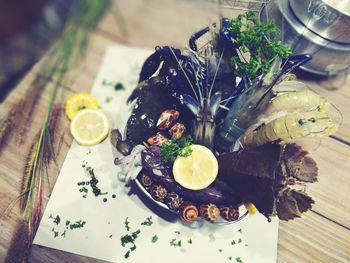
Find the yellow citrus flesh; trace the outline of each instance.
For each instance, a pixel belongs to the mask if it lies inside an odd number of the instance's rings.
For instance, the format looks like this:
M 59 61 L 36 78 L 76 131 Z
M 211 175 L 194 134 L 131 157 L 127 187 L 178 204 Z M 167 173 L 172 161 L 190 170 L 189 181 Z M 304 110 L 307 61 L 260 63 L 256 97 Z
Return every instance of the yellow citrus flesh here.
M 109 125 L 107 117 L 101 111 L 92 109 L 86 109 L 80 111 L 73 119 L 71 123 L 70 128 L 71 133 L 76 141 L 80 144 L 86 146 L 96 145 L 106 138 L 109 132 Z
M 254 204 L 249 202 L 244 204 L 246 208 L 247 209 L 249 214 L 252 215 L 254 215 L 257 211 L 258 213 L 258 211 Z
M 211 151 L 211 150 L 201 145 L 191 145 L 192 152 L 190 156 L 186 157 L 178 157 L 175 161 L 173 167 L 173 173 L 175 181 L 185 188 L 193 190 L 198 190 L 203 189 L 207 187 L 216 179 L 218 172 L 218 162 L 215 156 Z
M 98 109 L 99 105 L 95 97 L 88 93 L 79 93 L 72 95 L 66 103 L 65 108 L 66 114 L 70 120 L 72 120 L 76 114 L 80 111 L 84 109 Z

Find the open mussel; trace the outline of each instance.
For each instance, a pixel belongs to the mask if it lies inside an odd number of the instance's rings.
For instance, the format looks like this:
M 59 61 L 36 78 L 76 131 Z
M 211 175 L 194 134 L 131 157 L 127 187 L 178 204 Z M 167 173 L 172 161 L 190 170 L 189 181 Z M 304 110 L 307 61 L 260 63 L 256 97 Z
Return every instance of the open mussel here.
M 122 135 L 120 131 L 118 129 L 114 129 L 110 132 L 110 136 L 109 137 L 112 144 L 118 151 L 120 153 L 124 155 L 125 156 L 129 155 L 132 149 L 132 148 L 131 144 L 127 142 L 128 141 L 122 139 Z

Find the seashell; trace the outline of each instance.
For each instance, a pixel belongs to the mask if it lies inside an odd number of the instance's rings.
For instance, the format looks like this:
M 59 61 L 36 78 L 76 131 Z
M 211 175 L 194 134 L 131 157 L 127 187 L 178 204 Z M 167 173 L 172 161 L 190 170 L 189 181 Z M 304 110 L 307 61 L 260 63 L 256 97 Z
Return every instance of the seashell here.
M 157 134 L 149 138 L 147 141 L 148 144 L 153 145 L 161 146 L 165 144 L 164 143 L 168 141 L 168 139 L 160 133 L 158 132 Z
M 219 208 L 221 217 L 225 220 L 230 222 L 233 221 L 237 220 L 239 217 L 239 212 L 237 207 L 235 206 L 220 206 Z
M 167 195 L 167 189 L 160 185 L 153 185 L 150 190 L 150 192 L 152 196 L 156 201 L 160 201 L 162 202 Z
M 142 185 L 147 191 L 150 190 L 151 186 L 153 185 L 153 181 L 149 176 L 142 172 L 139 179 Z
M 109 137 L 111 144 L 115 147 L 117 147 L 117 142 L 121 140 L 122 140 L 122 135 L 120 131 L 118 130 L 120 129 L 113 129 L 110 133 Z
M 186 129 L 185 125 L 181 123 L 176 123 L 170 128 L 169 132 L 171 136 L 177 139 L 180 139 L 185 131 Z
M 188 222 L 192 222 L 196 220 L 198 217 L 199 213 L 197 208 L 193 203 L 189 202 L 186 202 L 182 203 L 179 209 L 180 210 L 180 214 L 183 219 Z
M 219 217 L 220 215 L 220 211 L 218 207 L 216 205 L 212 204 L 204 204 L 206 205 L 201 205 L 199 211 L 201 217 L 207 221 L 212 222 L 216 221 Z
M 116 147 L 119 153 L 123 154 L 125 156 L 129 155 L 131 152 L 132 148 L 130 144 L 125 141 L 118 141 Z
M 166 196 L 165 201 L 166 204 L 170 209 L 175 210 L 179 209 L 179 208 L 183 202 L 183 199 L 178 194 L 174 192 L 171 192 Z
M 168 109 L 164 111 L 163 111 L 160 116 L 157 122 L 157 128 L 162 130 L 170 128 L 174 122 L 178 119 L 179 115 L 179 112 L 173 109 Z

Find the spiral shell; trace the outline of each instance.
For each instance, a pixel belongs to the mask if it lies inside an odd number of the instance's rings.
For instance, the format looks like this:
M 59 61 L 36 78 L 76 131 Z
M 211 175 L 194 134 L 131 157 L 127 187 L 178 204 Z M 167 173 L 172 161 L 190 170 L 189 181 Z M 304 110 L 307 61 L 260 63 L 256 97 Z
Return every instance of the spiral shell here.
M 207 221 L 212 222 L 216 221 L 219 218 L 220 214 L 219 208 L 216 205 L 212 204 L 204 204 L 206 205 L 201 205 L 199 211 L 201 217 Z
M 220 214 L 223 219 L 227 221 L 234 221 L 238 219 L 239 217 L 239 211 L 237 207 L 235 206 L 220 206 L 219 211 L 220 209 Z
M 166 196 L 165 201 L 166 204 L 170 209 L 175 210 L 179 209 L 180 205 L 183 203 L 183 199 L 178 194 L 174 192 L 171 192 Z
M 143 187 L 148 191 L 151 187 L 153 184 L 153 180 L 147 175 L 143 173 L 142 174 L 141 172 L 140 177 L 139 179 Z
M 174 122 L 178 119 L 179 115 L 179 112 L 173 109 L 168 109 L 164 111 L 163 111 L 160 116 L 157 122 L 157 128 L 162 130 L 170 128 Z
M 153 198 L 157 201 L 162 201 L 160 202 L 164 201 L 164 197 L 165 198 L 167 194 L 167 189 L 160 185 L 153 185 L 150 190 L 150 192 Z
M 196 220 L 198 217 L 199 213 L 197 207 L 193 204 L 189 202 L 185 202 L 180 206 L 179 211 L 180 209 L 180 214 L 183 219 L 188 222 L 192 222 Z

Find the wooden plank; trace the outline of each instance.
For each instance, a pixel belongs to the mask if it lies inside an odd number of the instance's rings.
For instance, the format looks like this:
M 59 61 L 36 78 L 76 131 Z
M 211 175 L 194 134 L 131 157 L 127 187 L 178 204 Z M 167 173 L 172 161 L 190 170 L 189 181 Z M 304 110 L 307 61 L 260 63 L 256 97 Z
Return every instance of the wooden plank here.
M 338 225 L 324 219 L 313 213 L 307 213 L 302 219 L 298 219 L 288 222 L 281 222 L 279 228 L 278 263 L 292 263 L 290 262 L 305 263 L 309 262 L 326 263 L 335 262 L 343 263 L 350 262 L 350 231 L 347 231 Z
M 315 211 L 349 228 L 350 230 L 350 198 L 349 194 L 350 190 L 350 177 L 349 173 L 350 147 L 331 138 L 327 138 L 322 141 L 321 146 L 311 155 L 315 160 L 319 168 L 319 175 L 318 179 L 319 181 L 309 186 L 308 191 L 315 200 L 316 204 L 312 207 Z

